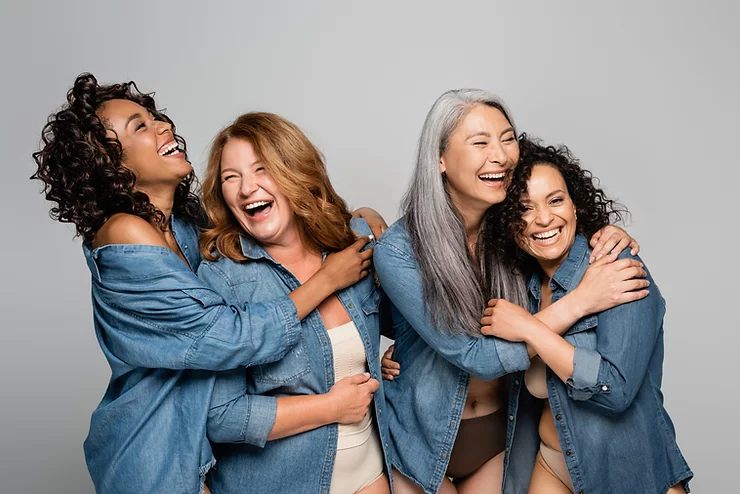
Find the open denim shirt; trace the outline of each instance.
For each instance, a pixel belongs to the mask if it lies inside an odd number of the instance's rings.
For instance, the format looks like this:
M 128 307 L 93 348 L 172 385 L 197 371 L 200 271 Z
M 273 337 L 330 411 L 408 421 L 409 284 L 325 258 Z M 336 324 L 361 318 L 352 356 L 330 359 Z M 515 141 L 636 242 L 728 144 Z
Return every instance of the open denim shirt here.
M 492 337 L 451 334 L 448 329 L 435 326 L 424 298 L 421 277 L 404 220 L 401 219 L 389 228 L 378 241 L 374 254 L 374 262 L 382 287 L 394 305 L 393 322 L 396 335 L 393 359 L 401 365 L 401 374 L 392 381 L 384 383 L 388 411 L 393 465 L 403 474 L 424 488 L 426 493 L 436 493 L 444 477 L 467 397 L 470 374 L 487 381 L 528 368 L 529 360 L 526 346 Z
M 213 456 L 205 433 L 215 374 L 201 370 L 216 371 L 271 362 L 279 359 L 301 339 L 301 332 L 295 306 L 286 295 L 245 307 L 227 304 L 221 295 L 203 283 L 194 273 L 202 260 L 198 252 L 198 228 L 172 217 L 171 226 L 178 244 L 190 267 L 168 248 L 149 245 L 108 245 L 93 250 L 82 246 L 92 277 L 92 295 L 94 322 L 97 339 L 111 368 L 111 378 L 106 393 L 92 416 L 89 434 L 84 444 L 86 462 L 97 492 L 109 494 L 130 493 L 194 494 L 202 492 L 204 475 L 213 464 Z
M 588 494 L 627 493 L 662 494 L 679 482 L 687 483 L 693 475 L 678 447 L 673 423 L 663 406 L 663 396 L 661 392 L 665 303 L 652 277 L 648 274 L 650 294 L 645 298 L 582 318 L 565 333 L 564 338 L 575 347 L 573 376 L 564 383 L 548 367 L 547 372 L 548 396 L 560 443 L 575 491 Z M 510 379 L 509 414 L 510 418 L 505 465 L 504 494 L 526 493 L 540 442 L 538 430 L 542 402 L 533 398 L 523 385 L 523 376 L 519 373 Z M 568 255 L 549 282 L 554 303 L 577 286 L 589 265 L 591 250 L 585 237 L 578 235 Z M 541 274 L 535 273 L 529 281 L 530 307 L 532 314 L 539 311 L 541 299 Z M 626 248 L 619 258 L 634 258 Z
M 253 492 L 268 493 L 329 493 L 336 451 L 338 429 L 337 424 L 326 425 L 310 431 L 267 442 L 267 437 L 274 424 L 277 410 L 277 397 L 327 393 L 335 382 L 333 357 L 331 341 L 318 311 L 314 310 L 300 323 L 300 342 L 277 362 L 217 374 L 208 421 L 207 433 L 212 442 L 217 464 L 211 474 L 211 486 L 214 494 Z M 276 261 L 254 240 L 244 235 L 241 239 L 242 252 L 248 260 L 242 263 L 222 257 L 215 262 L 202 262 L 198 275 L 232 304 L 248 306 L 286 295 L 299 287 L 299 282 L 292 273 Z M 380 372 L 380 319 L 381 290 L 376 286 L 371 272 L 368 276 L 336 294 L 353 321 L 363 342 L 371 376 L 382 383 L 374 395 L 372 408 L 385 455 L 386 470 L 390 471 L 384 390 Z M 358 235 L 370 235 L 371 231 L 364 220 L 353 218 L 350 224 Z

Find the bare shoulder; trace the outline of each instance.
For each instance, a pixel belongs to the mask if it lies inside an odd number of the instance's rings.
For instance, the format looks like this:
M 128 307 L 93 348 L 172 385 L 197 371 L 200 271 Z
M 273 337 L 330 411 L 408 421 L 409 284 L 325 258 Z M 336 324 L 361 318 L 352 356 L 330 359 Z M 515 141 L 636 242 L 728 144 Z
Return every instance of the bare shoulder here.
M 93 241 L 93 247 L 95 248 L 111 244 L 135 244 L 156 245 L 164 247 L 168 247 L 165 241 L 155 227 L 142 218 L 135 215 L 123 213 L 118 213 L 109 218 L 106 222 L 97 232 Z

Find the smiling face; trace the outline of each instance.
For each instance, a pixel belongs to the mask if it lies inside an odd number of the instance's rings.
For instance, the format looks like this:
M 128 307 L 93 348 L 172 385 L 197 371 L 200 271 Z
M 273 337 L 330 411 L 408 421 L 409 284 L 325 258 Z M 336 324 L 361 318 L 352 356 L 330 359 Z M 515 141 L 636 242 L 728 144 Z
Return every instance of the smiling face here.
M 277 245 L 286 245 L 298 239 L 298 232 L 293 211 L 288 200 L 266 170 L 250 141 L 236 138 L 228 141 L 223 148 L 220 167 L 221 181 L 221 190 L 225 201 L 234 216 L 245 231 L 259 243 L 264 246 Z
M 534 166 L 527 182 L 527 193 L 520 199 L 526 210 L 523 218 L 527 227 L 517 239 L 517 244 L 530 255 L 535 258 L 546 273 L 551 276 L 566 258 L 574 242 L 577 228 L 575 206 L 570 196 L 564 178 L 558 170 L 546 164 L 539 164 Z
M 506 192 L 505 188 L 507 175 L 516 165 L 519 159 L 519 148 L 513 127 L 502 111 L 489 105 L 479 104 L 472 108 L 450 136 L 448 144 L 441 157 L 439 170 L 445 174 L 449 193 L 453 203 L 464 216 L 473 215 L 481 215 L 492 205 L 502 202 L 505 198 Z
M 123 99 L 114 99 L 105 103 L 97 113 L 110 132 L 111 136 L 116 137 L 121 144 L 123 152 L 122 164 L 136 175 L 136 190 L 146 190 L 160 186 L 175 187 L 193 170 L 185 155 L 179 148 L 172 131 L 172 126 L 167 122 L 158 120 L 144 107 L 132 101 Z

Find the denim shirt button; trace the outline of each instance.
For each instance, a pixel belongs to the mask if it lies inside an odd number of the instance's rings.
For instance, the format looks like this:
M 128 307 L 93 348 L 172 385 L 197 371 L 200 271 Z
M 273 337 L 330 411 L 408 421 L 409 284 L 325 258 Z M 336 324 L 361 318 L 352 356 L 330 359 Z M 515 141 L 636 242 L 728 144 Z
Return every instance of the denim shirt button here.
M 562 417 L 561 414 L 557 413 L 559 414 L 556 414 L 555 419 L 559 421 L 560 421 Z
M 608 386 L 606 385 L 602 385 L 601 390 L 605 392 L 608 391 Z
M 368 337 L 367 339 L 366 337 L 365 342 L 367 345 L 370 345 L 370 341 Z
M 514 420 L 514 416 L 512 415 L 510 415 L 509 418 L 510 421 L 513 421 Z
M 329 456 L 331 459 L 334 455 L 334 454 L 333 450 L 330 450 L 329 452 Z
M 348 303 L 348 307 L 351 308 L 353 308 L 353 304 L 352 303 Z
M 520 384 L 518 379 L 515 379 L 514 382 L 515 385 L 518 386 L 520 385 L 518 384 Z
M 572 451 L 570 450 L 566 450 L 565 454 L 569 457 L 572 456 Z

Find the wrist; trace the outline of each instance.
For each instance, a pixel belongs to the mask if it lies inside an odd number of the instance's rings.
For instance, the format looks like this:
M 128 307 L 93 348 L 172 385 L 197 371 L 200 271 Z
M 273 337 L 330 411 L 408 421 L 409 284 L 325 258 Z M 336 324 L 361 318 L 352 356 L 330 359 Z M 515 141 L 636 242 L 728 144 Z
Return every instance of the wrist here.
M 305 284 L 311 284 L 311 289 L 322 295 L 322 300 L 328 297 L 339 289 L 338 288 L 334 280 L 330 274 L 325 271 L 322 266 Z
M 531 347 L 536 349 L 539 343 L 542 341 L 544 333 L 551 332 L 550 328 L 536 318 L 532 317 L 531 323 L 525 325 L 521 328 L 522 334 L 522 341 Z
M 567 306 L 571 313 L 571 320 L 575 322 L 591 313 L 587 303 L 581 295 L 581 292 L 577 286 L 572 292 L 564 297 L 562 300 L 569 299 Z

